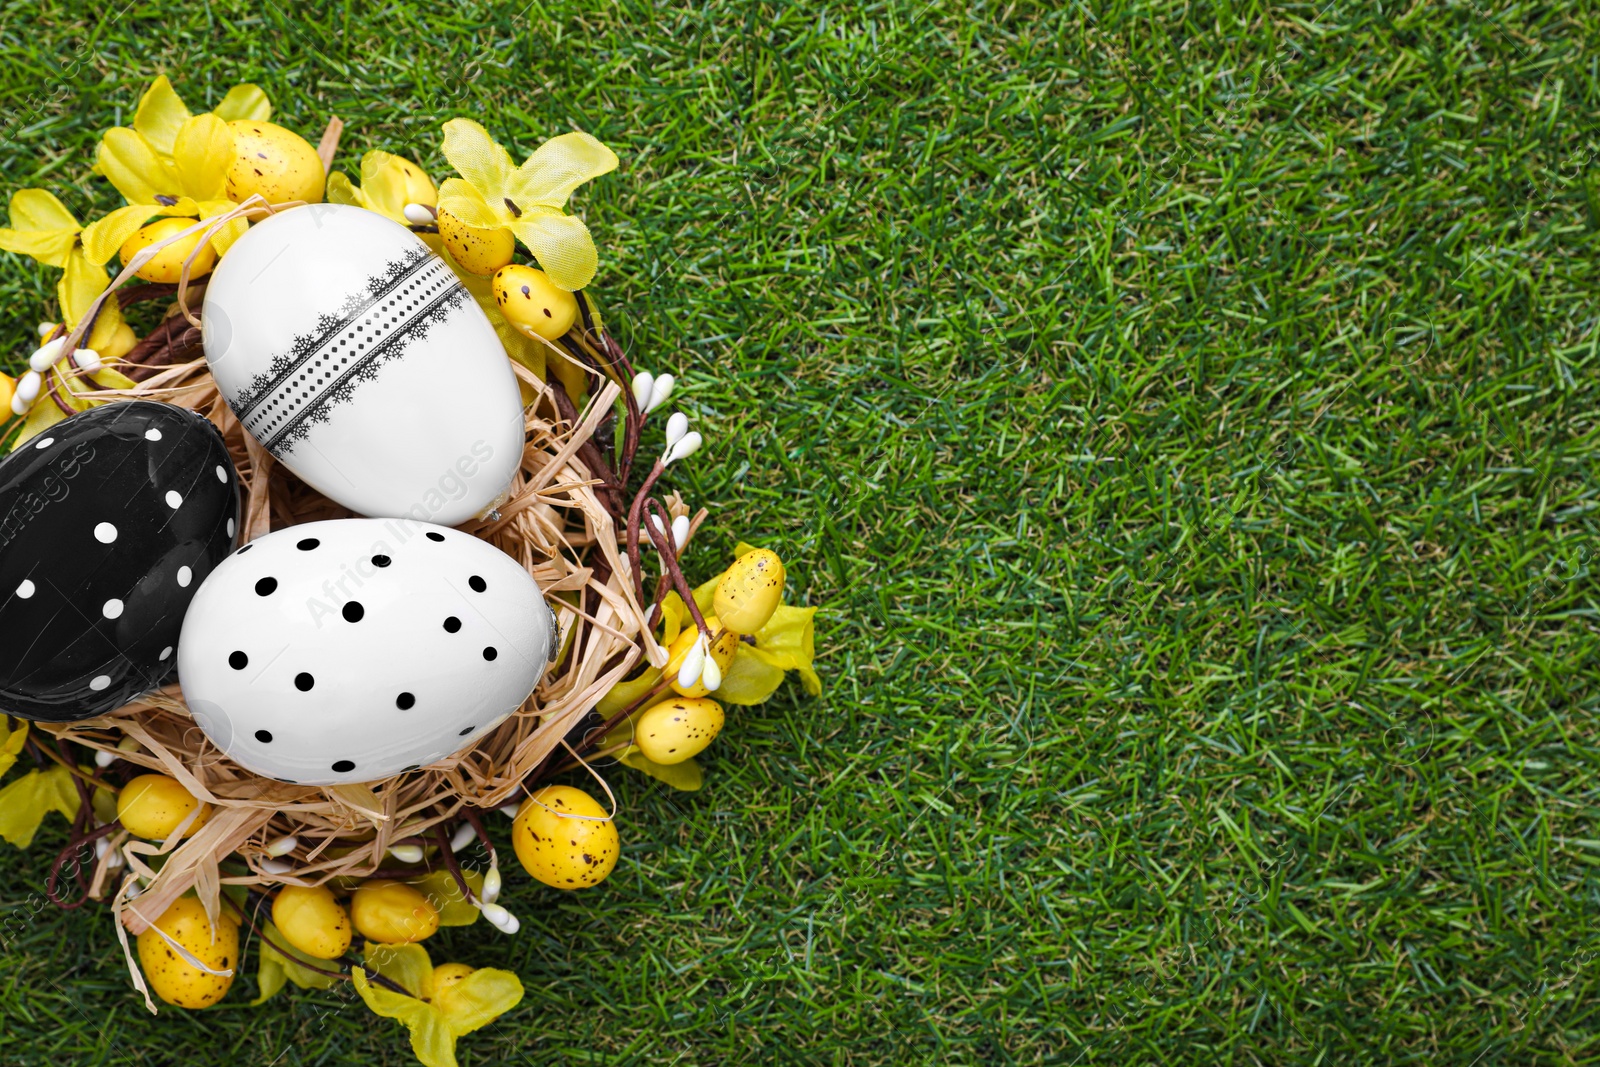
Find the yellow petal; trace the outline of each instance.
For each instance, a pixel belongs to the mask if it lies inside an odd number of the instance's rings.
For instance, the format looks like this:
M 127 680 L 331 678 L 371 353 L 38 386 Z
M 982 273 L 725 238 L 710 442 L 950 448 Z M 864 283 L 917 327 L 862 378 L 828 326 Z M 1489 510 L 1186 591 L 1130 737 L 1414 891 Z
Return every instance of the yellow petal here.
M 369 201 L 372 209 L 402 224 L 406 222 L 403 210 L 407 201 L 407 184 L 405 174 L 401 171 L 399 158 L 385 153 L 370 152 L 363 158 L 362 171 L 362 191 Z
M 619 158 L 608 148 L 588 133 L 572 132 L 548 140 L 537 149 L 509 180 L 505 193 L 524 211 L 533 206 L 543 206 L 555 209 L 563 208 L 572 193 L 580 184 L 616 169 Z
M 502 207 L 498 210 L 486 201 L 476 186 L 462 179 L 453 178 L 444 180 L 439 190 L 438 207 L 439 211 L 447 211 L 468 225 L 483 228 L 497 228 L 506 226 L 511 219 L 510 213 Z
M 783 682 L 784 670 L 766 662 L 749 646 L 741 643 L 728 670 L 724 672 L 721 685 L 713 696 L 716 700 L 737 705 L 757 705 L 768 699 Z
M 403 213 L 405 203 L 417 203 L 432 207 L 437 203 L 437 188 L 430 177 L 422 167 L 407 158 L 380 151 L 369 151 L 363 156 L 361 166 L 362 183 L 376 203 L 382 204 L 384 209 Z M 374 184 L 392 187 L 394 192 L 382 197 L 373 189 Z
M 0 713 L 0 775 L 4 774 L 15 762 L 28 736 L 29 724 L 27 720 L 18 719 L 16 728 L 10 728 L 10 718 Z
M 75 249 L 68 258 L 62 278 L 58 281 L 57 294 L 63 317 L 69 330 L 75 329 L 95 300 L 107 287 L 109 279 L 103 267 L 91 263 L 81 249 Z M 115 298 L 108 298 L 109 303 Z
M 649 668 L 637 678 L 617 683 L 601 699 L 596 706 L 596 710 L 602 717 L 607 719 L 639 700 L 659 684 L 663 673 L 656 668 Z
M 440 868 L 430 872 L 422 877 L 407 879 L 407 883 L 421 892 L 438 913 L 440 927 L 473 925 L 481 915 L 480 910 L 467 900 L 455 878 L 448 870 Z M 462 873 L 464 879 L 476 895 L 482 890 L 483 876 L 474 870 L 464 869 Z
M 354 185 L 342 171 L 335 171 L 328 175 L 325 193 L 325 199 L 330 203 L 354 206 L 370 210 L 375 210 L 360 188 Z
M 224 255 L 230 246 L 247 232 L 249 225 L 248 219 L 241 217 L 230 221 L 224 225 L 211 236 L 210 243 L 218 256 Z M 197 204 L 200 219 L 209 219 L 229 212 L 239 206 L 230 200 L 208 200 Z
M 64 766 L 55 765 L 43 771 L 32 771 L 0 790 L 0 837 L 20 848 L 27 848 L 43 819 L 51 811 L 59 812 L 70 820 L 76 817 L 81 802 L 70 773 Z M 34 407 L 44 405 L 54 409 L 56 405 L 42 397 Z
M 78 240 L 74 231 L 28 231 L 12 229 L 0 229 L 0 250 L 28 255 L 44 265 L 61 268 Z
M 176 194 L 178 185 L 177 177 L 170 162 L 163 161 L 147 141 L 132 129 L 116 126 L 104 134 L 97 150 L 97 167 L 112 183 L 129 203 L 155 203 L 157 194 Z
M 12 195 L 10 202 L 10 220 L 13 228 L 24 231 L 78 231 L 79 224 L 73 215 L 54 195 L 43 189 L 23 189 Z
M 415 997 L 428 996 L 432 983 L 433 966 L 426 950 L 419 944 L 381 945 L 368 941 L 364 951 L 364 958 L 367 964 L 380 974 L 404 987 Z
M 221 199 L 225 196 L 227 175 L 234 158 L 234 138 L 226 122 L 214 114 L 205 114 L 188 119 L 178 131 L 172 155 L 181 193 L 200 201 Z
M 28 255 L 47 266 L 62 267 L 75 242 L 79 227 L 75 218 L 54 195 L 42 189 L 25 189 L 13 194 L 10 203 L 11 229 L 0 229 L 0 249 Z
M 330 989 L 338 980 L 310 969 L 316 967 L 326 969 L 325 963 L 305 955 L 294 948 L 269 920 L 263 927 L 266 937 L 260 941 L 260 966 L 263 973 L 267 972 L 269 961 L 277 969 L 278 975 L 268 975 L 281 988 L 284 978 L 292 982 L 300 989 Z M 263 981 L 263 999 L 271 995 L 264 990 L 267 983 Z M 274 945 L 284 946 L 281 953 Z
M 713 608 L 715 591 L 723 575 L 719 575 L 692 589 L 693 596 L 696 604 L 700 609 L 703 616 L 708 616 L 714 613 Z M 685 607 L 685 626 L 689 625 L 689 615 Z
M 173 155 L 174 143 L 181 125 L 190 118 L 190 112 L 173 88 L 165 75 L 160 75 L 142 97 L 133 120 L 133 128 L 160 154 L 169 156 Z
M 412 1050 L 424 1067 L 459 1067 L 454 1054 L 455 1038 L 441 1012 L 430 1004 L 369 983 L 363 970 L 352 968 L 352 982 L 361 998 L 376 1014 L 401 1021 L 410 1030 Z
M 492 968 L 479 968 L 452 986 L 449 1011 L 443 1013 L 451 1032 L 459 1037 L 488 1024 L 517 1005 L 525 994 L 519 977 L 510 971 Z
M 814 652 L 814 626 L 813 617 L 817 609 L 780 605 L 766 625 L 757 633 L 755 650 L 762 652 L 767 662 L 800 673 L 804 687 L 811 696 L 818 696 L 821 692 L 821 680 L 813 668 Z
M 93 349 L 105 360 L 118 359 L 127 352 L 137 340 L 123 318 L 118 301 L 113 298 L 105 301 L 87 338 L 81 343 L 82 347 Z M 95 375 L 96 384 L 114 388 L 130 388 L 135 384 L 108 368 Z M 114 376 L 118 381 L 114 385 L 99 380 L 101 375 Z
M 555 214 L 529 214 L 511 223 L 510 228 L 539 261 L 540 266 L 558 287 L 570 291 L 580 290 L 591 281 L 596 271 L 598 262 L 597 250 L 585 224 L 574 216 Z
M 139 339 L 122 318 L 120 308 L 108 306 L 92 330 L 88 347 L 93 349 L 108 361 L 120 359 L 136 346 Z M 107 368 L 93 375 L 94 380 L 111 388 L 133 388 L 136 384 Z
M 644 773 L 680 791 L 699 791 L 703 782 L 702 771 L 697 761 L 692 757 L 671 765 L 662 765 L 648 759 L 635 747 L 631 747 L 618 756 L 620 762 Z
M 162 214 L 161 206 L 148 203 L 137 203 L 118 208 L 85 228 L 82 236 L 84 252 L 90 262 L 96 265 L 103 265 L 116 255 L 124 243 L 151 218 Z
M 246 83 L 233 86 L 213 110 L 214 114 L 225 121 L 247 120 L 266 121 L 271 117 L 272 107 L 266 93 L 254 84 Z
M 478 189 L 482 196 L 493 201 L 503 197 L 506 184 L 515 169 L 509 154 L 493 140 L 483 126 L 474 121 L 466 119 L 453 119 L 443 124 L 444 138 L 442 148 L 443 154 L 459 174 Z
M 20 448 L 23 443 L 62 421 L 66 416 L 55 403 L 45 396 L 41 396 L 33 405 L 21 428 L 12 444 L 13 451 Z M 4 820 L 5 814 L 4 810 L 0 810 L 0 821 Z M 0 837 L 6 837 L 4 831 L 0 829 Z M 4 797 L 4 791 L 0 791 L 0 797 Z

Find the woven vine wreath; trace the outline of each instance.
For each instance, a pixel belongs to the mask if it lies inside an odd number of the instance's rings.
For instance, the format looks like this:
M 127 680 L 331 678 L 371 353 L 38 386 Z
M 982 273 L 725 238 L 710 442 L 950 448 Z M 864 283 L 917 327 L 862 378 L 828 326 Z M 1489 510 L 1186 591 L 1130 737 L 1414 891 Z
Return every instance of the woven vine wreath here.
M 521 983 L 507 972 L 432 963 L 415 938 L 366 942 L 359 959 L 305 953 L 265 919 L 281 887 L 328 887 L 343 896 L 376 879 L 414 887 L 444 925 L 484 924 L 514 934 L 519 922 L 500 902 L 499 856 L 487 813 L 540 807 L 546 781 L 602 753 L 682 789 L 700 788 L 694 759 L 657 764 L 635 742 L 634 722 L 696 677 L 723 703 L 759 704 L 793 669 L 813 694 L 821 691 L 812 663 L 811 610 L 778 604 L 753 615 L 736 598 L 740 563 L 765 552 L 740 544 L 733 567 L 694 589 L 677 562 L 708 514 L 691 511 L 678 495 L 655 496 L 663 472 L 701 443 L 681 413 L 666 419 L 666 449 L 641 478 L 632 476 L 651 413 L 671 397 L 674 379 L 635 371 L 582 290 L 595 270 L 589 233 L 560 211 L 570 187 L 540 209 L 563 237 L 523 224 L 535 213 L 483 207 L 525 193 L 529 184 L 485 188 L 485 160 L 506 155 L 477 124 L 456 119 L 445 126 L 445 155 L 464 173 L 438 189 L 416 163 L 376 151 L 362 160 L 360 187 L 335 171 L 326 178 L 329 199 L 377 211 L 413 229 L 444 257 L 494 324 L 522 389 L 524 446 L 512 485 L 495 509 L 458 527 L 503 551 L 531 574 L 556 611 L 560 653 L 520 709 L 468 749 L 409 773 L 367 784 L 303 786 L 255 775 L 229 759 L 193 722 L 177 683 L 149 692 L 105 715 L 66 723 L 19 723 L 0 715 L 0 774 L 26 752 L 38 766 L 0 788 L 0 835 L 24 847 L 50 809 L 72 819 L 71 839 L 52 865 L 46 892 L 58 906 L 109 905 L 137 988 L 156 1009 L 128 936 L 157 932 L 172 966 L 223 994 L 243 960 L 218 957 L 219 932 L 243 926 L 258 935 L 263 999 L 289 981 L 309 987 L 350 979 L 373 1010 L 406 1023 L 422 1063 L 454 1064 L 454 1039 L 501 1014 L 521 998 Z M 64 322 L 44 326 L 31 373 L 18 382 L 0 375 L 0 397 L 16 415 L 0 434 L 9 449 L 81 410 L 131 400 L 157 401 L 194 411 L 220 431 L 245 491 L 239 543 L 300 523 L 352 516 L 276 462 L 240 424 L 207 369 L 199 313 L 208 248 L 223 255 L 251 221 L 305 206 L 229 187 L 220 201 L 181 187 L 140 202 L 118 182 L 131 203 L 85 228 L 40 189 L 17 193 L 0 246 L 65 269 L 58 296 Z M 458 215 L 482 224 L 468 236 L 505 231 L 526 245 L 562 289 L 575 292 L 579 315 L 568 332 L 547 340 L 508 321 L 496 307 L 474 246 L 451 238 Z M 159 160 L 219 121 L 269 126 L 270 104 L 256 86 L 236 86 L 208 116 L 192 116 L 163 77 L 142 98 L 132 129 L 108 131 L 97 168 L 116 180 L 118 154 L 141 142 Z M 118 784 L 148 772 L 170 777 L 197 805 L 163 840 L 135 838 L 116 816 Z M 122 312 L 151 301 L 167 306 L 161 322 L 142 340 L 134 337 Z M 325 173 L 331 169 L 343 125 L 335 118 L 315 151 Z M 174 281 L 147 281 L 171 250 L 184 253 Z M 750 621 L 745 634 L 707 620 L 713 607 Z M 489 869 L 471 870 L 456 856 L 477 839 Z M 129 246 L 152 218 L 181 220 Z M 114 241 L 125 263 L 115 279 L 103 269 Z M 615 801 L 587 821 L 610 823 Z M 648 553 L 659 561 L 659 574 L 647 576 Z

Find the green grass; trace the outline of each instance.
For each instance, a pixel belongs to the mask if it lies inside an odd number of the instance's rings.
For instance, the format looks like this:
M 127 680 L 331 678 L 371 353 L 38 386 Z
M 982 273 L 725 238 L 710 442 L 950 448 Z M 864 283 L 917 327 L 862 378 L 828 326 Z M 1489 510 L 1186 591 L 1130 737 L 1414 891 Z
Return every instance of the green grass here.
M 146 4 L 84 8 L 12 2 L 0 9 L 0 110 L 27 116 L 0 144 L 4 188 L 47 184 L 83 215 L 118 203 L 87 171 L 92 142 L 164 70 L 193 105 L 251 79 L 312 139 L 331 112 L 347 120 L 343 165 L 371 146 L 413 154 L 441 178 L 437 123 L 458 113 L 483 119 L 517 154 L 575 125 L 613 145 L 624 164 L 578 199 L 603 254 L 596 290 L 641 365 L 684 375 L 683 401 L 710 442 L 676 484 L 715 515 L 700 575 L 739 537 L 778 547 L 790 562 L 791 599 L 819 606 L 824 699 L 789 691 L 733 720 L 708 757 L 704 792 L 676 795 L 617 767 L 625 856 L 604 888 L 571 898 L 512 877 L 522 934 L 441 933 L 434 956 L 514 968 L 528 987 L 520 1008 L 462 1043 L 462 1063 L 1566 1064 L 1600 1062 L 1596 611 L 1600 84 L 1596 5 L 1156 3 L 1117 7 L 1047 4 L 545 4 L 497 6 Z M 59 823 L 27 853 L 0 852 L 0 919 L 26 922 L 0 955 L 1 1059 L 17 1064 L 406 1064 L 404 1034 L 346 998 L 300 994 L 251 1010 L 252 978 L 214 1011 L 149 1018 L 127 984 L 108 916 L 37 907 Z M 10 257 L 0 267 L 0 334 L 19 360 L 49 297 L 48 273 Z M 64 85 L 53 71 L 87 45 L 84 72 Z

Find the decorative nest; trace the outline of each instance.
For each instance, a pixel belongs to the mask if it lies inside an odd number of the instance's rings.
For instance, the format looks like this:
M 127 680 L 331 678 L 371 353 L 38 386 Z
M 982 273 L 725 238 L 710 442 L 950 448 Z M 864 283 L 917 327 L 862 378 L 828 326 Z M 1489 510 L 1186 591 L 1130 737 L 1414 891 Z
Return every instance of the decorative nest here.
M 556 609 L 562 652 L 520 710 L 471 748 L 418 770 L 367 785 L 299 786 L 259 776 L 237 765 L 213 745 L 191 719 L 178 685 L 169 685 L 99 718 L 35 726 L 47 733 L 171 776 L 215 809 L 210 819 L 189 838 L 163 845 L 131 839 L 116 823 L 88 833 L 90 804 L 86 795 L 71 852 L 98 835 L 111 837 L 93 865 L 74 866 L 85 900 L 112 894 L 124 859 L 148 884 L 134 901 L 114 900 L 124 928 L 138 934 L 191 887 L 214 910 L 222 885 L 321 884 L 335 878 L 412 877 L 417 871 L 385 869 L 389 847 L 404 844 L 437 846 L 453 870 L 448 828 L 466 821 L 489 843 L 478 813 L 507 804 L 521 787 L 548 775 L 572 749 L 563 740 L 607 691 L 647 659 L 659 667 L 667 656 L 645 625 L 646 613 L 619 557 L 620 489 L 591 437 L 607 425 L 620 387 L 609 380 L 579 413 L 558 381 L 548 384 L 513 361 L 525 391 L 525 447 L 509 496 L 493 513 L 458 527 L 495 545 L 527 568 Z M 137 388 L 84 394 L 98 400 L 154 399 L 190 409 L 209 419 L 222 433 L 246 491 L 241 541 L 284 527 L 351 515 L 282 468 L 243 428 L 220 395 L 201 354 L 200 332 L 182 310 L 170 315 L 117 365 Z M 175 286 L 135 285 L 115 294 L 122 304 L 174 295 Z M 269 855 L 266 845 L 292 835 L 298 843 L 288 854 Z M 236 853 L 249 873 L 231 873 L 220 865 Z M 676 495 L 667 502 L 673 519 L 688 512 Z M 691 535 L 705 517 L 703 510 L 691 522 Z M 117 750 L 126 737 L 138 745 Z M 147 860 L 164 855 L 158 870 Z M 197 285 L 185 294 L 192 307 Z

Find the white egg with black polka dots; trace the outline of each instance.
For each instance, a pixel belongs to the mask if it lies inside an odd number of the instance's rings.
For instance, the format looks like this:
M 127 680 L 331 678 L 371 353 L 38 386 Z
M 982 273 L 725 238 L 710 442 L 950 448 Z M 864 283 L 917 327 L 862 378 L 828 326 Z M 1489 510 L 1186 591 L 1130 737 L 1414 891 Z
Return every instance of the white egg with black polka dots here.
M 455 530 L 405 519 L 343 519 L 292 526 L 252 540 L 223 561 L 197 590 L 185 617 L 177 652 L 179 681 L 195 721 L 219 750 L 252 772 L 297 784 L 320 785 L 374 781 L 426 766 L 476 743 L 523 705 L 554 657 L 557 634 L 554 615 L 532 577 L 516 561 L 485 541 Z

